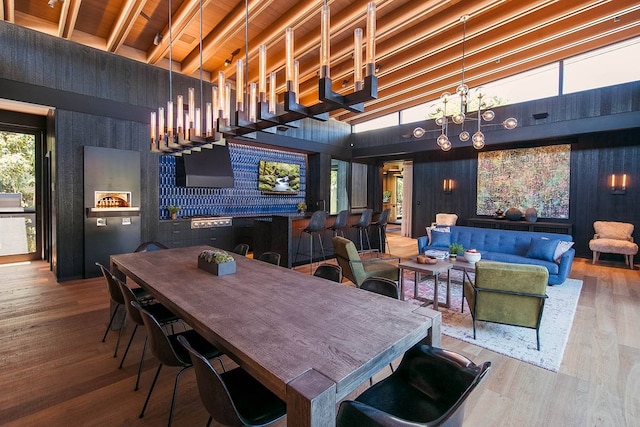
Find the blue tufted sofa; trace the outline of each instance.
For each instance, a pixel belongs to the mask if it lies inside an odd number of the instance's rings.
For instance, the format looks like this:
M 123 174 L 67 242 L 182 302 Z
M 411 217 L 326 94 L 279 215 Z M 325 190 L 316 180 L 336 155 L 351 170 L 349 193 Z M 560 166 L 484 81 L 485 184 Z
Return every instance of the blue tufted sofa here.
M 450 226 L 450 243 L 461 243 L 465 249 L 473 248 L 481 252 L 482 259 L 495 261 L 546 266 L 549 272 L 548 285 L 562 284 L 570 273 L 575 253 L 574 249 L 570 248 L 559 258 L 557 262 L 543 255 L 541 257 L 539 248 L 545 244 L 547 248 L 556 247 L 555 242 L 559 241 L 572 242 L 572 236 L 565 234 L 505 230 L 459 226 Z M 422 236 L 417 239 L 418 251 L 422 254 L 427 250 L 432 249 L 448 251 L 448 243 L 441 238 L 444 233 L 440 233 L 434 240 L 434 245 L 429 245 L 428 236 Z

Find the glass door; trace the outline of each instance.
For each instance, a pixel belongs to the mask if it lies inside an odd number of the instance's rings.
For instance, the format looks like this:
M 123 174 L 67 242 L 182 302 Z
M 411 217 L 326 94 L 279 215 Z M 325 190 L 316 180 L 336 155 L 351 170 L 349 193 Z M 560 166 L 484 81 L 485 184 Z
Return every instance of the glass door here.
M 36 213 L 36 136 L 32 134 L 0 131 L 0 263 L 14 262 L 40 258 L 38 231 Z

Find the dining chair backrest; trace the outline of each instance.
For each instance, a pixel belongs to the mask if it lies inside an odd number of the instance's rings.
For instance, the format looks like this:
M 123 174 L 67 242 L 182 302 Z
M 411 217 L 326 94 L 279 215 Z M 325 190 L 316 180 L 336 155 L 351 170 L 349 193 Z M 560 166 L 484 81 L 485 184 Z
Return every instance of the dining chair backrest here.
M 95 265 L 99 267 L 106 281 L 110 298 L 114 303 L 124 305 L 125 301 L 119 286 L 115 278 L 110 271 L 110 270 L 100 263 L 96 262 Z
M 147 334 L 148 343 L 152 353 L 159 362 L 165 365 L 172 366 L 188 366 L 191 364 L 190 360 L 180 357 L 169 340 L 162 327 L 155 318 L 136 301 L 132 301 L 128 304 L 139 314 Z
M 258 259 L 262 261 L 278 266 L 280 265 L 281 254 L 275 252 L 268 251 L 261 254 Z
M 232 251 L 234 253 L 239 254 L 245 256 L 248 254 L 249 249 L 249 245 L 244 243 L 239 243 L 241 244 L 237 244 Z
M 332 264 L 320 264 L 314 272 L 314 276 L 320 277 L 340 283 L 342 282 L 342 269 L 340 266 Z
M 139 325 L 143 325 L 143 320 L 138 310 L 134 309 L 130 302 L 140 303 L 132 290 L 127 284 L 116 278 L 114 278 L 120 290 L 129 318 Z
M 389 279 L 384 278 L 380 277 L 371 277 L 364 280 L 360 287 L 362 289 L 390 297 L 395 299 L 399 299 L 399 293 L 398 288 L 395 282 Z
M 159 242 L 155 241 L 147 241 L 149 242 L 144 242 L 139 245 L 135 250 L 134 252 L 144 252 L 160 250 L 164 249 L 168 249 L 169 248 L 165 245 Z
M 207 359 L 193 348 L 185 337 L 180 336 L 177 341 L 189 352 L 192 364 L 195 372 L 197 385 L 202 402 L 209 414 L 215 414 L 215 420 L 222 425 L 234 426 L 243 425 L 239 423 L 240 419 L 225 384 L 220 376 Z

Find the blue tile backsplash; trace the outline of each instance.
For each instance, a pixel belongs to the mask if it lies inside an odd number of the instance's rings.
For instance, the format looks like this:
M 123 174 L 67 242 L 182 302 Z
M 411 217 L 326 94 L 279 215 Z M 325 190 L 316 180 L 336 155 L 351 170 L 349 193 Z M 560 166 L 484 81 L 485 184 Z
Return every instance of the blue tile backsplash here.
M 234 176 L 234 188 L 209 188 L 177 187 L 175 179 L 175 157 L 171 155 L 164 155 L 159 157 L 159 219 L 164 220 L 169 219 L 168 206 L 173 205 L 182 207 L 177 217 L 199 215 L 245 216 L 264 215 L 287 213 L 295 213 L 297 203 L 305 200 L 306 180 L 306 158 L 304 154 L 293 153 L 239 144 L 228 143 Z M 263 195 L 258 188 L 258 168 L 260 160 L 299 164 L 300 168 L 301 191 L 296 195 Z

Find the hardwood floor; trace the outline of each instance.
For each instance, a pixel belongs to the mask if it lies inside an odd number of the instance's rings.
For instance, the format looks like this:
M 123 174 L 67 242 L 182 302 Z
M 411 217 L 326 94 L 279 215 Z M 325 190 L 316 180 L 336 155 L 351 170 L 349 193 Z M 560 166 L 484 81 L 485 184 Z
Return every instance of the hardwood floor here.
M 105 343 L 100 341 L 108 320 L 108 295 L 102 278 L 57 283 L 45 262 L 0 266 L 1 285 L 0 290 L 0 382 L 3 392 L 0 396 L 0 426 L 159 426 L 166 425 L 175 372 L 171 367 L 163 369 L 144 419 L 139 419 L 138 415 L 157 365 L 150 353 L 146 358 L 140 391 L 133 391 L 144 334 L 138 333 L 123 369 L 117 369 L 119 359 L 112 358 L 117 332 L 110 332 Z M 570 277 L 585 280 L 560 372 L 554 373 L 443 335 L 443 347 L 462 353 L 477 362 L 492 361 L 492 371 L 466 404 L 465 426 L 637 426 L 640 415 L 640 270 L 631 270 L 622 263 L 603 263 L 594 267 L 587 259 L 576 259 Z M 200 402 L 193 372 L 185 372 L 179 385 L 174 426 L 204 426 L 208 416 Z M 390 233 L 390 246 L 394 254 L 404 256 L 415 255 L 416 241 Z M 124 334 L 119 356 L 123 350 L 132 328 L 128 327 Z M 375 379 L 390 373 L 384 370 Z

